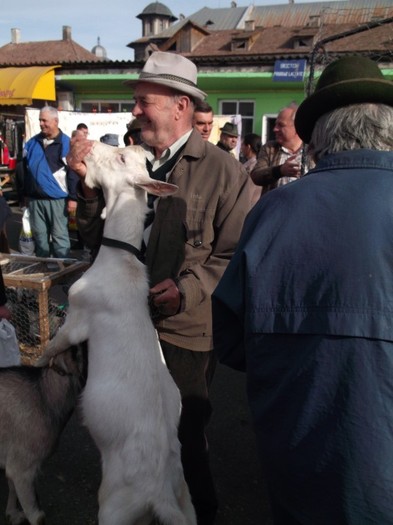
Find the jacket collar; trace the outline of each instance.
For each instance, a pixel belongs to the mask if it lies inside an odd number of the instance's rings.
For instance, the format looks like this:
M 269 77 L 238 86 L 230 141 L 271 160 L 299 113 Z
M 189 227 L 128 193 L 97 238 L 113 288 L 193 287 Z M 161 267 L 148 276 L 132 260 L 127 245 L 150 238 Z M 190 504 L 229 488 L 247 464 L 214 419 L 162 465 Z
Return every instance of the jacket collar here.
M 393 170 L 393 152 L 387 151 L 381 151 L 366 149 L 357 149 L 359 150 L 344 151 L 332 154 L 329 154 L 321 158 L 316 165 L 316 170 L 320 171 L 335 168 L 354 168 L 358 167 L 374 169 L 384 169 Z
M 204 140 L 201 135 L 198 131 L 194 129 L 191 134 L 186 144 L 183 154 L 183 156 L 187 156 L 195 158 L 200 158 L 206 155 L 206 151 L 207 141 Z

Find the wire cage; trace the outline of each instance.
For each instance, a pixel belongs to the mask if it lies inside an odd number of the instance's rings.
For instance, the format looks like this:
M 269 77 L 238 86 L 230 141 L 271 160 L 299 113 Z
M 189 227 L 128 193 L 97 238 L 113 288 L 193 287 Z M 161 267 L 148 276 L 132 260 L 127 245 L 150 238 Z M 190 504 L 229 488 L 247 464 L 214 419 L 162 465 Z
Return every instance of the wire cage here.
M 68 305 L 67 298 L 68 290 L 72 283 L 79 278 L 89 265 L 88 263 L 74 259 L 63 259 L 31 257 L 15 254 L 0 254 L 0 264 L 6 289 L 7 305 L 12 313 L 12 323 L 15 328 L 23 363 L 31 364 L 42 354 L 48 343 L 65 320 Z

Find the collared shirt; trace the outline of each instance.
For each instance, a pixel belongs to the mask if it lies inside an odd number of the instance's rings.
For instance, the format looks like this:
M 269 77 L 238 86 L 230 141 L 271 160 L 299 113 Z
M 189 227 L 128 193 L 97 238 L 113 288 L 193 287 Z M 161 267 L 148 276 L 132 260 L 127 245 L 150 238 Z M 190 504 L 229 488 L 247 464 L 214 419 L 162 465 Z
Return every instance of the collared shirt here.
M 159 159 L 155 158 L 153 149 L 146 145 L 141 145 L 145 150 L 147 160 L 151 163 L 153 172 L 159 168 L 172 158 L 185 144 L 188 140 L 192 132 L 192 128 L 191 130 L 178 139 L 178 140 L 165 150 Z M 147 245 L 149 240 L 152 224 L 151 224 L 145 228 L 143 238 L 144 243 Z M 159 200 L 157 197 L 153 202 L 154 212 L 156 211 Z M 167 181 L 172 170 L 170 170 L 166 175 L 166 179 Z
M 283 164 L 287 161 L 289 157 L 296 155 L 296 161 L 301 167 L 303 150 L 303 145 L 295 153 L 282 146 L 280 148 L 280 156 L 279 165 Z M 298 179 L 295 177 L 285 176 L 278 179 L 277 183 L 277 187 L 279 187 L 294 181 Z
M 187 142 L 192 132 L 192 128 L 191 130 L 178 139 L 178 140 L 165 150 L 161 157 L 157 159 L 154 154 L 154 149 L 148 146 L 143 144 L 142 147 L 144 148 L 147 160 L 151 163 L 153 172 L 164 164 L 173 157 L 178 150 Z M 167 180 L 169 176 L 169 173 L 167 173 Z

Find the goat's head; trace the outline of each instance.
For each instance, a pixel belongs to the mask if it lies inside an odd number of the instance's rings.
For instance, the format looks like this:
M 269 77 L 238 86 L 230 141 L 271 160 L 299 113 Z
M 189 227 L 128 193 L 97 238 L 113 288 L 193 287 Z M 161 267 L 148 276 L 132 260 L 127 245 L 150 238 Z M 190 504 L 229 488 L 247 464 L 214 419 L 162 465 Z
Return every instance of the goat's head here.
M 161 197 L 171 195 L 177 191 L 177 187 L 171 184 L 151 179 L 146 168 L 146 159 L 144 150 L 139 146 L 130 146 L 123 148 L 117 148 L 98 142 L 94 142 L 90 153 L 85 157 L 84 161 L 87 167 L 87 172 L 85 180 L 86 184 L 90 187 L 97 187 L 102 188 L 105 194 L 109 192 L 119 194 L 129 191 L 129 189 L 137 187 L 142 188 L 147 192 Z

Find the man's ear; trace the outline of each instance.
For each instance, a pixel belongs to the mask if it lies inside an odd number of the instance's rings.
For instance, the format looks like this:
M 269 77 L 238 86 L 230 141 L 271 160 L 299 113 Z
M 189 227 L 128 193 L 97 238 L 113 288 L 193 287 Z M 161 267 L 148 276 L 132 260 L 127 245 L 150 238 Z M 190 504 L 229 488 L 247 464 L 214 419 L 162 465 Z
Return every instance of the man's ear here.
M 182 95 L 177 98 L 177 101 L 178 115 L 185 112 L 189 110 L 189 109 L 192 104 L 191 99 L 186 95 Z

